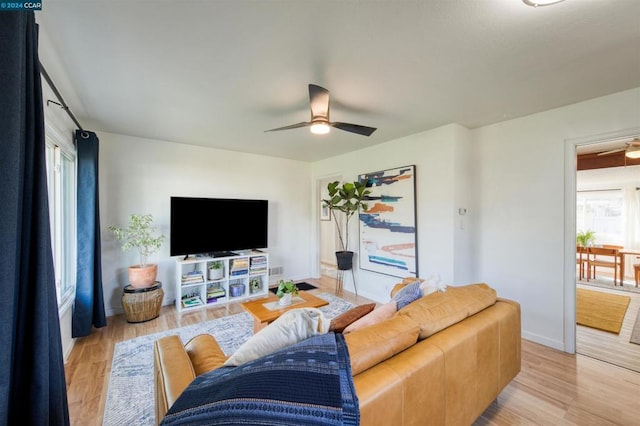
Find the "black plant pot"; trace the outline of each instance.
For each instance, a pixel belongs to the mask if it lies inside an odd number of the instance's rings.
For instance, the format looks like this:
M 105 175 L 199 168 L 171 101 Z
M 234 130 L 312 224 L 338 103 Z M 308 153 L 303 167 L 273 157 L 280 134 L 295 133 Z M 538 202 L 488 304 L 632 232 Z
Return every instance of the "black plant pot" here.
M 338 251 L 336 253 L 337 265 L 339 270 L 348 270 L 352 269 L 353 261 L 353 251 Z

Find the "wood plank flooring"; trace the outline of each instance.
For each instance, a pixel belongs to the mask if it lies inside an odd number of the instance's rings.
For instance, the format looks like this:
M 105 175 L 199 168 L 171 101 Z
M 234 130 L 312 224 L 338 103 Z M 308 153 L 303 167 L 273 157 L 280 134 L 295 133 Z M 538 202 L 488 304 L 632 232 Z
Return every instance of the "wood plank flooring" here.
M 640 374 L 581 355 L 571 355 L 523 340 L 522 371 L 473 425 L 639 425 L 640 405 L 637 400 L 640 393 Z M 94 329 L 91 335 L 77 340 L 65 367 L 71 424 L 84 426 L 101 425 L 112 362 L 114 345 L 118 342 L 139 336 L 184 326 L 236 313 L 243 312 L 238 303 L 178 314 L 173 306 L 163 307 L 159 318 L 145 323 L 137 324 L 128 324 L 122 314 L 108 318 L 108 326 L 101 329 Z M 307 279 L 306 281 L 318 286 L 314 292 L 334 292 L 335 280 L 324 278 L 319 280 Z M 371 303 L 370 300 L 345 291 L 342 297 L 355 304 Z
M 610 333 L 579 325 L 577 325 L 576 336 L 576 349 L 577 353 L 619 366 L 640 372 L 640 345 L 634 344 L 629 342 L 634 323 L 640 309 L 640 294 L 627 291 L 616 290 L 597 287 L 587 285 L 577 284 L 578 288 L 582 288 L 594 291 L 599 291 L 607 293 L 627 296 L 632 297 L 624 318 L 621 330 L 619 334 Z

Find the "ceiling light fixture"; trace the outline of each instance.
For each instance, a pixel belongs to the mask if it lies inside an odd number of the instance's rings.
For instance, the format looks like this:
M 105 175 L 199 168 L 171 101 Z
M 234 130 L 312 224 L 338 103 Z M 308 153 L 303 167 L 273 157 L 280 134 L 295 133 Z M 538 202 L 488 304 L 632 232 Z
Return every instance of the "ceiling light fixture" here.
M 636 159 L 640 159 L 640 146 L 632 146 L 627 149 L 625 154 L 627 158 Z
M 552 5 L 557 4 L 564 1 L 565 0 L 521 0 L 527 5 L 536 8 L 540 6 L 548 6 Z
M 330 126 L 325 122 L 314 122 L 310 127 L 310 131 L 315 134 L 325 134 L 329 133 L 330 129 Z

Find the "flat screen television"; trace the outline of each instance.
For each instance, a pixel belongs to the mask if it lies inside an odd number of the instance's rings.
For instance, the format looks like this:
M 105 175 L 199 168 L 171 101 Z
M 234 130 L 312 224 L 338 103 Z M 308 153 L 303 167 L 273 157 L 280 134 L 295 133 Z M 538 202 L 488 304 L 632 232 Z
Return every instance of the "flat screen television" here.
M 236 250 L 259 249 L 268 248 L 268 200 L 180 197 L 175 196 L 171 198 L 170 213 L 170 256 L 182 256 L 206 254 L 214 256 L 222 256 L 233 255 Z

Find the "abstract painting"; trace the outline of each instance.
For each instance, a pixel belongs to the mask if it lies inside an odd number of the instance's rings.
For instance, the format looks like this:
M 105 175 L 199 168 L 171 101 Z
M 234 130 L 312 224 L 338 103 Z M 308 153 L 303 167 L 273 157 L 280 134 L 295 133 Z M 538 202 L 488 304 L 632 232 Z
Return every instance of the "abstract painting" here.
M 367 210 L 359 213 L 360 245 L 359 256 L 360 268 L 366 270 L 403 278 L 408 277 L 417 277 L 418 273 L 417 262 L 417 244 L 415 190 L 415 165 L 401 167 L 359 175 L 358 180 L 365 183 L 371 193 L 366 198 Z

